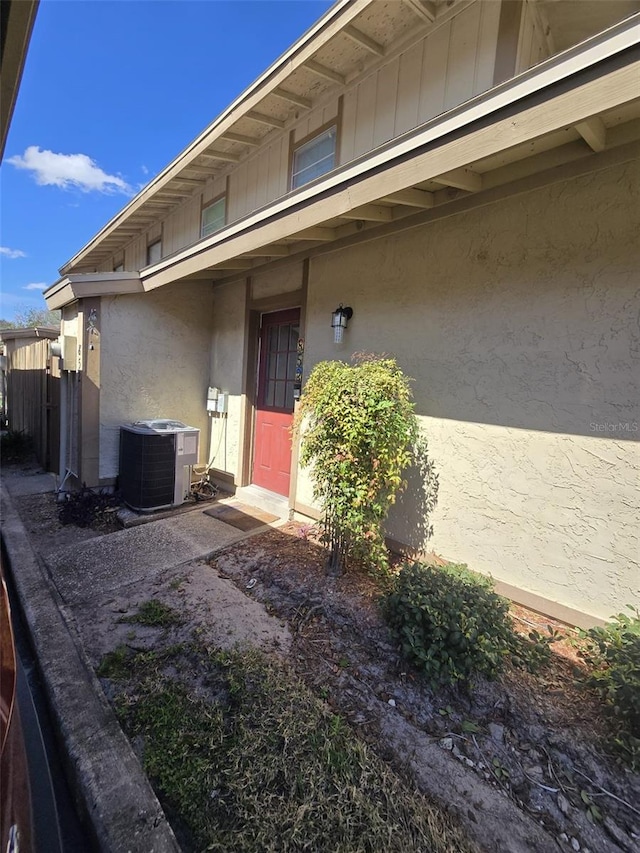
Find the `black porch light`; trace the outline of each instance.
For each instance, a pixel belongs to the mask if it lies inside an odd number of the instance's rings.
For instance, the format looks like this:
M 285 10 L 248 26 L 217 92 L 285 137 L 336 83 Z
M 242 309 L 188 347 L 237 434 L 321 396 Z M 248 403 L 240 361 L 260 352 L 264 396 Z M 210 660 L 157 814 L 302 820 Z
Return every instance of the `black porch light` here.
M 353 316 L 353 310 L 350 306 L 344 307 L 341 302 L 339 306 L 332 314 L 332 321 L 331 325 L 334 331 L 334 343 L 338 344 L 342 342 L 344 331 L 347 328 L 348 322 Z

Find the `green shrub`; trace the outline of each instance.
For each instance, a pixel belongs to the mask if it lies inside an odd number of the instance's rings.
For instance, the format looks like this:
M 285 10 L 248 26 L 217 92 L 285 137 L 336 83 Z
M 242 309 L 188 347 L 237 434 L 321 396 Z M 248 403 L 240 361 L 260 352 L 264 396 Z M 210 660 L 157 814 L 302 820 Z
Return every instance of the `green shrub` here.
M 531 643 L 515 632 L 508 614 L 509 602 L 494 592 L 492 579 L 475 573 L 463 565 L 448 565 L 441 568 L 415 563 L 403 567 L 396 579 L 393 591 L 385 599 L 383 607 L 387 620 L 401 642 L 403 654 L 434 684 L 452 684 L 460 680 L 467 681 L 476 673 L 495 678 L 506 659 L 534 670 L 549 659 L 549 640 L 536 633 L 530 635 Z
M 640 610 L 630 607 L 631 617 L 621 613 L 616 616 L 604 628 L 598 627 L 581 632 L 581 637 L 587 643 L 579 653 L 591 668 L 590 672 L 580 678 L 582 682 L 595 690 L 605 701 L 612 714 L 619 724 L 619 730 L 615 744 L 634 768 L 640 766 Z
M 409 383 L 394 359 L 359 354 L 352 365 L 337 361 L 321 362 L 313 369 L 305 386 L 296 424 L 304 423 L 300 460 L 302 465 L 310 466 L 315 498 L 320 502 L 323 512 L 323 537 L 330 550 L 329 567 L 338 573 L 352 558 L 373 569 L 384 570 L 389 566 L 382 525 L 403 484 L 403 473 L 413 458 L 413 447 L 419 435 Z

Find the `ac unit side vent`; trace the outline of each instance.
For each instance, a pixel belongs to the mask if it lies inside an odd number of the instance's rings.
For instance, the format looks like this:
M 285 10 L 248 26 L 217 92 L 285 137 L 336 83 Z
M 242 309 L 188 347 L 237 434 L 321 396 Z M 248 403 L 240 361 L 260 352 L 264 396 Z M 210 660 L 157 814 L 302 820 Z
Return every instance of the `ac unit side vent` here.
M 129 426 L 122 426 L 120 432 L 120 451 L 119 486 L 124 501 L 135 510 L 145 511 L 181 505 L 189 491 L 189 466 L 197 464 L 199 451 L 199 430 L 172 419 L 157 419 L 149 421 L 139 421 Z
M 151 509 L 172 505 L 174 501 L 176 442 L 176 434 L 162 435 L 147 435 L 139 434 L 122 429 L 120 448 L 120 491 L 125 502 L 135 509 Z

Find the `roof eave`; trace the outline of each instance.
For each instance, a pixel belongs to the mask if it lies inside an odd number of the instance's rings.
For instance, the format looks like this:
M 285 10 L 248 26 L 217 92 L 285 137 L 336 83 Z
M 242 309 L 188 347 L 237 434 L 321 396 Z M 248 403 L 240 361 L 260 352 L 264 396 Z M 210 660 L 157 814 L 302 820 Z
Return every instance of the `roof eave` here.
M 61 275 L 68 273 L 77 264 L 112 230 L 125 222 L 127 218 L 147 201 L 185 165 L 187 161 L 194 158 L 212 143 L 216 131 L 220 131 L 225 124 L 233 124 L 252 107 L 251 100 L 257 97 L 261 99 L 282 82 L 279 78 L 282 74 L 288 75 L 293 69 L 294 59 L 300 66 L 307 57 L 299 58 L 302 51 L 313 43 L 313 53 L 317 52 L 335 33 L 330 24 L 344 18 L 337 29 L 342 29 L 373 0 L 339 0 L 258 78 L 246 89 L 194 140 L 157 176 L 151 181 L 83 247 L 59 269 Z
M 131 294 L 143 292 L 143 288 L 139 273 L 135 272 L 71 274 L 62 277 L 48 288 L 43 294 L 48 308 L 52 310 L 58 310 L 79 299 L 95 296 L 110 296 Z

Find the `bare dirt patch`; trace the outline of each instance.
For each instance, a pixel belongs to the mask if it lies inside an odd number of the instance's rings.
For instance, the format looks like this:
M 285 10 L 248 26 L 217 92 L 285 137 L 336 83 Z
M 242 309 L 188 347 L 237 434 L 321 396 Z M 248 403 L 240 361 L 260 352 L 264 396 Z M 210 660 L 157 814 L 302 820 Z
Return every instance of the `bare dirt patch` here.
M 447 808 L 483 851 L 513 853 L 548 850 L 631 851 L 638 849 L 640 834 L 640 779 L 616 763 L 606 752 L 612 734 L 598 698 L 574 685 L 574 667 L 580 663 L 570 642 L 555 644 L 551 665 L 537 676 L 510 667 L 495 683 L 479 679 L 472 689 L 432 691 L 402 660 L 377 606 L 381 588 L 367 575 L 350 574 L 335 578 L 325 574 L 325 554 L 309 537 L 309 527 L 292 524 L 231 545 L 208 564 L 198 561 L 151 574 L 108 596 L 85 602 L 73 615 L 89 657 L 97 668 L 101 657 L 122 644 L 132 652 L 156 649 L 197 636 L 208 646 L 229 648 L 243 642 L 263 647 L 287 660 L 307 685 L 344 717 L 359 736 L 426 794 Z M 53 494 L 13 496 L 36 549 L 45 556 L 60 548 L 104 534 L 104 530 L 61 525 Z M 168 628 L 125 621 L 149 599 L 162 602 L 180 611 L 184 621 Z M 544 632 L 549 620 L 523 608 L 513 608 L 514 619 L 526 634 L 532 627 Z
M 380 589 L 370 577 L 360 575 L 326 576 L 323 551 L 306 537 L 306 528 L 293 524 L 237 545 L 217 557 L 211 565 L 233 581 L 289 624 L 293 634 L 291 658 L 299 674 L 356 727 L 360 734 L 389 760 L 409 771 L 421 790 L 454 807 L 469 830 L 486 849 L 512 851 L 521 850 L 636 850 L 640 841 L 640 777 L 622 767 L 605 752 L 612 735 L 598 698 L 575 685 L 576 652 L 569 642 L 559 644 L 550 666 L 537 675 L 510 667 L 495 683 L 480 679 L 469 689 L 431 690 L 420 677 L 408 671 L 377 607 Z M 499 811 L 500 800 L 486 794 L 488 790 L 513 803 L 545 833 L 526 839 L 531 823 L 518 829 L 513 823 L 494 824 L 506 816 Z M 522 607 L 514 608 L 515 621 L 526 634 L 533 626 L 545 631 L 549 620 Z M 433 773 L 435 760 L 443 773 Z

